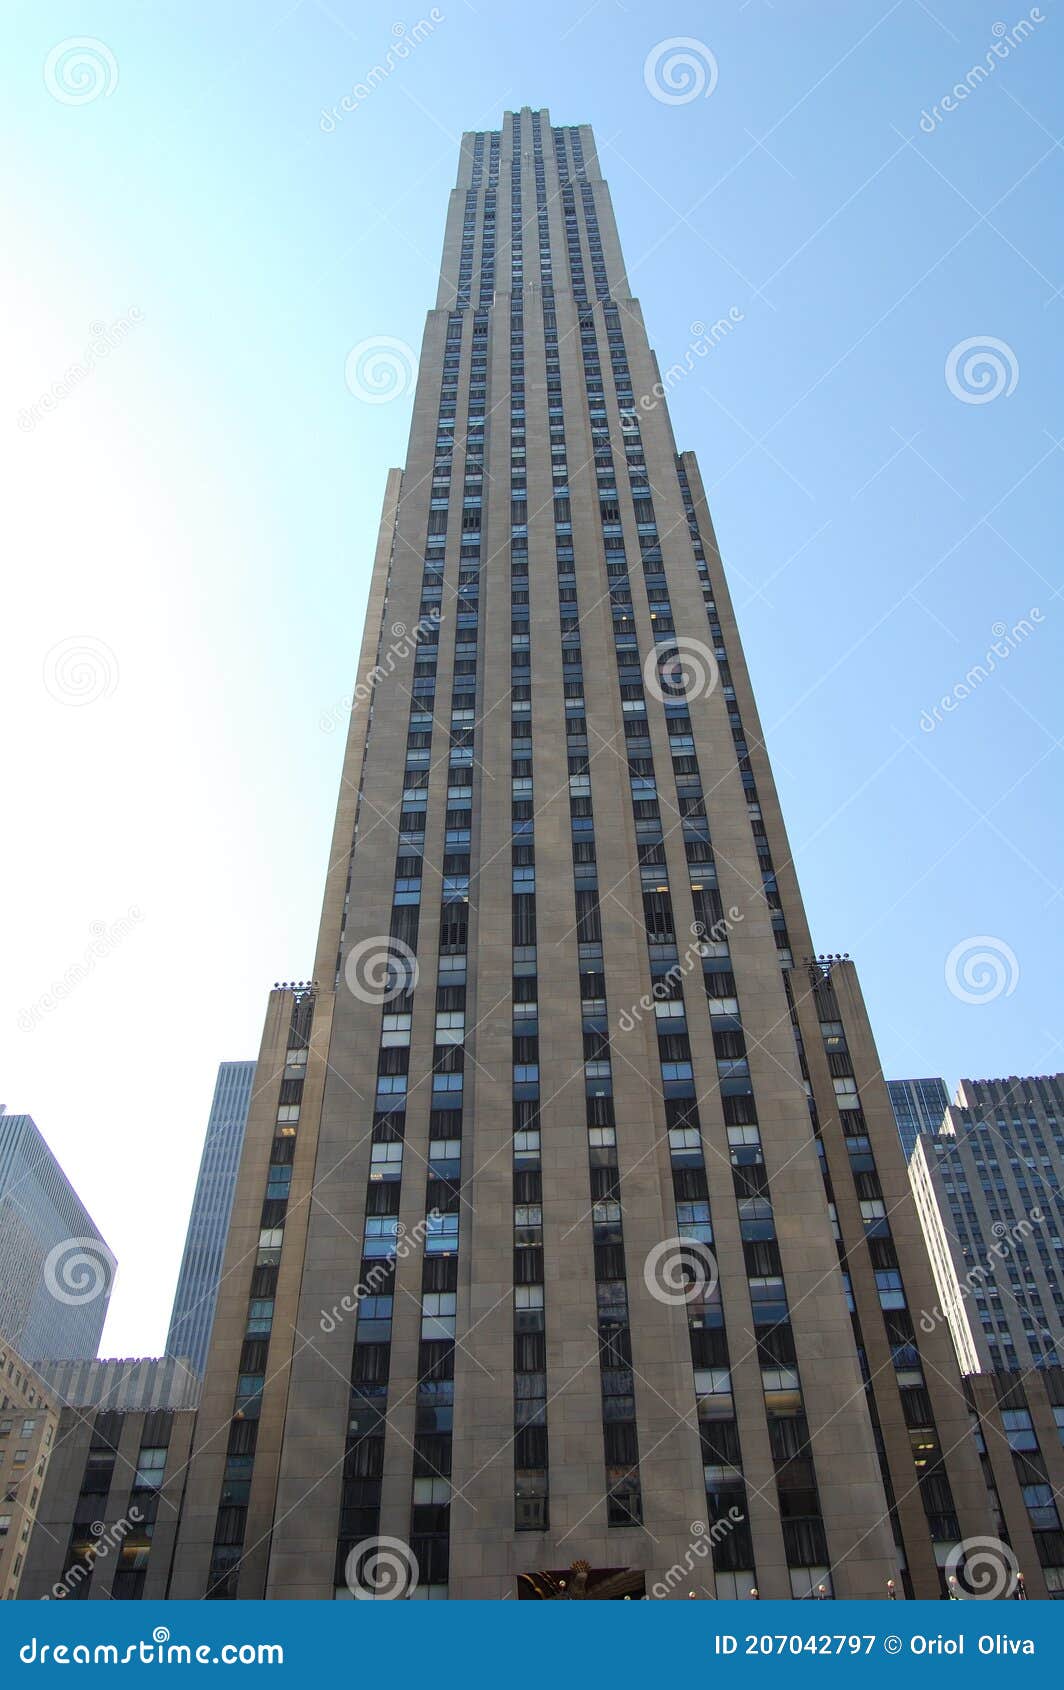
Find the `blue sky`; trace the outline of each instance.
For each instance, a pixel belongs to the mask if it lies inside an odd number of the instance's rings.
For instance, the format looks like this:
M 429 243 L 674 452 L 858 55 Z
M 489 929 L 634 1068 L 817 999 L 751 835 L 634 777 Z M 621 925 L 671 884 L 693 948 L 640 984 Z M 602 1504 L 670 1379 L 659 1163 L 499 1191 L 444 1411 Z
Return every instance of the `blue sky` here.
M 671 394 L 677 440 L 700 454 L 817 944 L 856 957 L 887 1074 L 999 1075 L 1060 1069 L 1061 580 L 1056 519 L 1062 471 L 1062 20 L 1054 4 L 1003 12 L 980 0 L 662 6 L 646 0 L 521 8 L 445 0 L 433 29 L 353 111 L 321 123 L 428 11 L 343 3 L 43 4 L 11 9 L 2 75 L 23 162 L 6 184 L 9 435 L 11 542 L 2 670 L 9 739 L 4 1004 L 7 1106 L 33 1112 L 120 1257 L 106 1349 L 141 1354 L 162 1343 L 217 1060 L 255 1055 L 268 985 L 309 973 L 342 749 L 337 713 L 350 691 L 386 468 L 403 460 L 411 395 L 367 405 L 344 385 L 348 350 L 386 336 L 417 346 L 430 304 L 461 129 L 496 126 L 505 108 L 547 104 L 556 121 L 594 124 L 636 293 L 663 366 L 683 359 L 696 325 L 733 314 L 734 328 Z M 710 94 L 668 104 L 648 88 L 644 65 L 672 37 L 692 38 Z M 1026 618 L 1007 655 L 936 721 L 933 707 Z M 69 83 L 54 48 L 90 37 L 96 83 Z M 990 949 L 989 972 L 949 989 L 946 958 Z M 40 402 L 77 362 L 89 373 L 46 410 Z M 966 369 L 964 344 L 989 341 L 991 362 Z M 995 68 L 941 104 L 990 53 Z M 57 999 L 51 987 L 80 962 L 81 979 Z

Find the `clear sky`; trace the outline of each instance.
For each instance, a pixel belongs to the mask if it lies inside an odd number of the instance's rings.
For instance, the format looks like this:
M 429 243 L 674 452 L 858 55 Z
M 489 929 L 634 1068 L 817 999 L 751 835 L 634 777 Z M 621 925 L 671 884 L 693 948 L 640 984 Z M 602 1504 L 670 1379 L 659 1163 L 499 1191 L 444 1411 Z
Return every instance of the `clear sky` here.
M 1061 1069 L 1061 953 L 1061 408 L 1064 22 L 1056 5 L 998 10 L 998 0 L 723 0 L 710 8 L 637 0 L 506 5 L 447 0 L 433 13 L 338 0 L 35 4 L 9 7 L 1 76 L 20 161 L 4 182 L 8 564 L 2 628 L 5 739 L 3 1089 L 8 1108 L 32 1112 L 120 1259 L 105 1350 L 145 1354 L 162 1345 L 217 1062 L 255 1056 L 268 986 L 309 974 L 350 693 L 386 468 L 403 460 L 411 391 L 371 404 L 344 383 L 348 352 L 365 339 L 420 344 L 463 129 L 497 126 L 505 108 L 546 104 L 557 122 L 594 124 L 636 292 L 663 366 L 684 361 L 699 324 L 732 323 L 671 394 L 678 442 L 700 453 L 817 944 L 857 959 L 887 1075 L 987 1076 Z M 362 98 L 354 90 L 421 18 L 433 26 Z M 694 40 L 687 81 L 673 63 L 675 36 Z

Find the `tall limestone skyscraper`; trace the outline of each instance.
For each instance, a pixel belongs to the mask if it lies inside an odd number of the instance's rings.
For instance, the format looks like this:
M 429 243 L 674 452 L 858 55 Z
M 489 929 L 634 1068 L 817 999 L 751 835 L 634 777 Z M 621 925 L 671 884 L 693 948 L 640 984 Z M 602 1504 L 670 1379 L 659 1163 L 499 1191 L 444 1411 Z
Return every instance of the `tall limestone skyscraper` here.
M 272 993 L 258 1064 L 171 1591 L 174 1597 L 533 1597 L 557 1593 L 850 1598 L 938 1594 L 963 1539 L 988 1532 L 986 1492 L 946 1328 L 920 1316 L 936 1304 L 895 1128 L 852 964 L 815 959 L 698 466 L 674 445 L 663 379 L 632 295 L 592 133 L 525 108 L 496 132 L 465 135 L 449 210 L 439 291 L 426 323 L 406 465 L 388 476 L 312 982 Z

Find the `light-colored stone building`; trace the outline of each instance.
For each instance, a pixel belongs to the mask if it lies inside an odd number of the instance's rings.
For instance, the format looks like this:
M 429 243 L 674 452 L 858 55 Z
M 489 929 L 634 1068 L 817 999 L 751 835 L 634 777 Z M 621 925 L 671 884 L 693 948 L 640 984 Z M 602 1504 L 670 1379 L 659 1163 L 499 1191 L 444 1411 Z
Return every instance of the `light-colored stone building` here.
M 166 1356 L 158 1357 L 99 1358 L 93 1361 L 68 1361 L 43 1364 L 40 1370 L 42 1377 L 54 1392 L 61 1406 L 81 1409 L 99 1408 L 124 1412 L 158 1409 L 175 1410 L 196 1409 L 201 1383 L 189 1357 Z
M 62 1409 L 19 1594 L 31 1600 L 161 1600 L 168 1597 L 195 1415 L 191 1410 L 120 1411 L 68 1406 Z
M 852 963 L 815 957 L 696 457 L 676 451 L 666 397 L 684 367 L 659 371 L 626 270 L 591 131 L 525 108 L 492 133 L 466 134 L 449 210 L 438 299 L 425 328 L 406 464 L 387 479 L 312 982 L 276 987 L 267 1008 L 170 1591 L 175 1598 L 544 1597 L 587 1561 L 593 1590 L 656 1596 L 868 1597 L 940 1595 L 965 1540 L 990 1530 L 987 1494 L 947 1329 L 916 1327 L 935 1295 L 888 1096 Z M 692 370 L 716 335 L 716 324 L 689 349 Z M 353 393 L 382 372 L 348 368 Z
M 58 1428 L 58 1410 L 51 1390 L 15 1350 L 0 1341 L 0 1599 L 18 1598 L 30 1543 L 39 1512 L 40 1499 Z
M 938 1133 L 920 1135 L 908 1168 L 936 1281 L 939 1309 L 949 1324 L 963 1371 L 1022 1371 L 1060 1366 L 1064 1358 L 1064 1074 L 962 1082 Z

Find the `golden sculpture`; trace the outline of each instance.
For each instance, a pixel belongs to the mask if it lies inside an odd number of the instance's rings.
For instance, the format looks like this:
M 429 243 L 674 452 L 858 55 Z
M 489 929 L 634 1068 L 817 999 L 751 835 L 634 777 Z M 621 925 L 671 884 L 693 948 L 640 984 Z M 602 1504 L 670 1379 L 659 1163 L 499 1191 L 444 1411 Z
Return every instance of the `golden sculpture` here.
M 645 1576 L 643 1572 L 624 1569 L 617 1571 L 593 1571 L 586 1560 L 576 1560 L 565 1574 L 546 1571 L 519 1575 L 519 1595 L 534 1599 L 579 1600 L 627 1599 L 644 1594 Z

